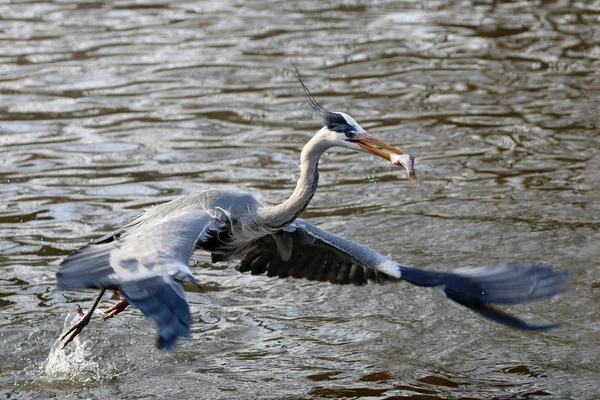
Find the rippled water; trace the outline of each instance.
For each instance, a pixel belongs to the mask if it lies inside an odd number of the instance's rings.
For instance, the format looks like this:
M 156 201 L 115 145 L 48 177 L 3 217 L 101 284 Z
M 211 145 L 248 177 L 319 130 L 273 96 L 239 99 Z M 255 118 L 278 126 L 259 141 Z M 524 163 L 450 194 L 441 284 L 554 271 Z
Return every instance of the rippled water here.
M 365 398 L 447 399 L 503 398 L 592 399 L 600 397 L 599 323 L 600 153 L 598 101 L 600 97 L 600 3 L 583 1 L 444 2 L 134 1 L 84 2 L 65 0 L 0 2 L 0 393 L 3 398 Z M 323 157 L 321 188 L 303 217 L 330 231 L 373 247 L 403 263 L 437 270 L 507 260 L 550 264 L 571 272 L 573 290 L 561 297 L 512 309 L 527 320 L 562 322 L 562 327 L 545 333 L 524 333 L 492 324 L 451 303 L 438 293 L 405 284 L 357 287 L 241 275 L 231 268 L 211 266 L 205 254 L 197 254 L 194 272 L 207 292 L 188 292 L 193 314 L 193 336 L 170 354 L 154 349 L 155 326 L 133 310 L 104 323 L 97 315 L 67 354 L 58 351 L 56 339 L 73 318 L 75 303 L 88 307 L 94 292 L 57 292 L 54 274 L 60 259 L 79 246 L 130 220 L 146 207 L 212 186 L 234 185 L 254 193 L 265 204 L 284 200 L 296 183 L 299 149 L 319 126 L 291 72 L 290 59 L 296 63 L 319 102 L 329 109 L 348 112 L 372 133 L 415 155 L 421 185 L 409 186 L 401 170 L 369 156 L 335 151 Z

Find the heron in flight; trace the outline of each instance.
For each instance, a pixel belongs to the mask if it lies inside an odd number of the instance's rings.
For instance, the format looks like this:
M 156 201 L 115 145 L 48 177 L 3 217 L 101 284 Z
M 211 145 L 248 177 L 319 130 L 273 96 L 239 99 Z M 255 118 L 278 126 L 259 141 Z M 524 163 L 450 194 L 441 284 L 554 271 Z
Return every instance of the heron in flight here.
M 332 112 L 322 108 L 305 85 L 296 68 L 296 75 L 310 105 L 321 117 L 323 126 L 302 149 L 300 159 L 300 176 L 294 191 L 286 201 L 274 206 L 264 206 L 248 193 L 235 189 L 210 189 L 156 206 L 123 227 L 82 247 L 63 260 L 57 273 L 58 289 L 101 289 L 88 312 L 75 324 L 62 337 L 64 348 L 87 325 L 105 290 L 114 290 L 122 299 L 107 311 L 105 318 L 112 317 L 131 305 L 156 322 L 159 335 L 157 347 L 172 349 L 180 337 L 190 337 L 191 318 L 182 283 L 189 282 L 198 285 L 189 267 L 193 252 L 198 249 L 210 253 L 212 262 L 240 260 L 238 271 L 278 278 L 293 277 L 342 284 L 352 283 L 358 285 L 370 282 L 403 281 L 419 286 L 437 288 L 454 301 L 488 318 L 515 328 L 527 330 L 549 329 L 555 325 L 531 325 L 496 308 L 492 304 L 516 304 L 555 295 L 566 290 L 567 273 L 543 266 L 504 264 L 439 272 L 407 267 L 369 248 L 324 231 L 298 217 L 309 204 L 317 188 L 319 176 L 318 163 L 322 153 L 333 147 L 342 147 L 375 155 L 405 168 L 410 182 L 416 181 L 412 156 L 370 135 L 350 116 L 341 112 Z

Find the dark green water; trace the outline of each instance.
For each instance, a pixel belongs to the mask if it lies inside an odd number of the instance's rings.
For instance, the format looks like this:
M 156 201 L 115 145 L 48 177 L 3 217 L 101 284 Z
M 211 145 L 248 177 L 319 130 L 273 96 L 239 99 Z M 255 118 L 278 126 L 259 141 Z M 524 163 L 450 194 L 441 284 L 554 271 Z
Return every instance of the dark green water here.
M 79 2 L 69 0 L 0 2 L 0 398 L 80 398 L 205 398 L 591 399 L 600 398 L 600 173 L 599 105 L 600 93 L 600 3 L 594 2 L 545 1 L 495 2 L 426 2 L 148 1 Z M 290 59 L 296 63 L 319 102 L 330 110 L 347 112 L 373 134 L 415 155 L 421 184 L 410 186 L 401 170 L 369 156 L 333 151 L 321 161 L 321 185 L 304 218 L 334 233 L 371 246 L 405 264 L 436 270 L 479 265 L 503 260 L 551 264 L 572 274 L 572 291 L 560 297 L 510 309 L 530 321 L 563 323 L 560 328 L 544 333 L 524 333 L 492 324 L 447 301 L 441 294 L 403 284 L 355 287 L 241 275 L 231 268 L 210 266 L 206 255 L 198 253 L 194 272 L 207 291 L 188 293 L 193 315 L 193 335 L 169 355 L 154 349 L 155 327 L 134 309 L 104 323 L 98 314 L 67 354 L 58 351 L 56 339 L 73 316 L 76 302 L 88 307 L 94 292 L 57 292 L 54 277 L 60 259 L 84 243 L 125 223 L 149 206 L 213 186 L 237 186 L 255 194 L 262 203 L 282 202 L 294 189 L 301 147 L 320 126 L 291 72 Z

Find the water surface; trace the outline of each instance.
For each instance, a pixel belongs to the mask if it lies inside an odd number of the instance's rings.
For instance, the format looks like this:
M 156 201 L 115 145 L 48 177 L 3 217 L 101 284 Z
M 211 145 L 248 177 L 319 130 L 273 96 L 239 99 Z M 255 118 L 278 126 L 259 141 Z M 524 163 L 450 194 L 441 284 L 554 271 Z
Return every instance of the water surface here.
M 600 395 L 599 325 L 600 155 L 598 103 L 600 89 L 600 9 L 597 3 L 560 1 L 514 2 L 426 2 L 144 1 L 81 2 L 15 1 L 0 6 L 0 394 L 5 398 L 232 398 L 593 399 Z M 127 222 L 149 206 L 210 187 L 238 186 L 269 205 L 286 199 L 296 184 L 300 149 L 319 125 L 291 71 L 290 60 L 295 61 L 318 101 L 328 109 L 347 112 L 373 134 L 415 155 L 421 184 L 409 186 L 402 170 L 368 156 L 333 150 L 321 162 L 321 185 L 304 218 L 331 232 L 370 246 L 404 264 L 438 270 L 503 261 L 545 263 L 570 271 L 573 290 L 557 298 L 510 309 L 530 321 L 563 323 L 560 328 L 544 333 L 525 333 L 495 325 L 447 301 L 437 292 L 399 284 L 352 287 L 241 275 L 230 266 L 211 266 L 206 255 L 198 252 L 193 271 L 207 291 L 187 293 L 193 315 L 193 335 L 170 354 L 154 349 L 155 326 L 134 310 L 103 323 L 98 315 L 67 354 L 58 351 L 56 339 L 74 317 L 74 304 L 90 305 L 94 292 L 60 292 L 55 289 L 55 273 L 60 259 L 87 242 Z

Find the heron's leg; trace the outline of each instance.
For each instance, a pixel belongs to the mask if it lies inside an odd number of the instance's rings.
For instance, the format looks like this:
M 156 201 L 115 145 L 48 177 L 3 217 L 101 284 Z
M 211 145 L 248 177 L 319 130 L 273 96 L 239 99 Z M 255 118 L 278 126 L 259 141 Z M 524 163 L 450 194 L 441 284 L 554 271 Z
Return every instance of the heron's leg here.
M 129 304 L 125 298 L 116 291 L 113 291 L 113 294 L 119 298 L 119 300 L 116 304 L 105 310 L 105 316 L 102 318 L 105 320 L 113 317 L 127 308 Z
M 105 289 L 102 289 L 98 296 L 96 298 L 88 311 L 84 315 L 81 309 L 78 304 L 76 308 L 77 313 L 82 317 L 79 321 L 69 328 L 69 329 L 61 338 L 63 341 L 63 349 L 76 337 L 89 322 L 103 295 L 104 295 Z

